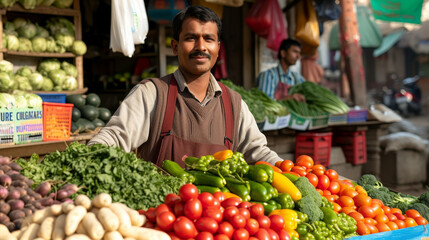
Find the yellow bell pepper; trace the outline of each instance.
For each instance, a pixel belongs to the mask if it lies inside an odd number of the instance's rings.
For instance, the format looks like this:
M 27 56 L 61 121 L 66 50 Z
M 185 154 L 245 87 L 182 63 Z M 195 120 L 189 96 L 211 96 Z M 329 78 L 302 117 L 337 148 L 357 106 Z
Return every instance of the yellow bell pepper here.
M 271 185 L 277 189 L 279 193 L 288 193 L 292 198 L 295 202 L 296 202 L 302 198 L 302 195 L 298 188 L 285 176 L 283 174 L 276 172 L 274 172 L 273 180 Z
M 232 151 L 228 149 L 228 150 L 219 151 L 215 153 L 212 155 L 216 160 L 221 161 L 222 161 L 231 157 L 232 157 L 233 153 Z
M 287 231 L 290 237 L 294 237 L 299 238 L 299 235 L 297 231 L 293 230 L 289 231 Z
M 285 222 L 285 224 L 284 229 L 289 232 L 296 229 L 298 224 L 298 215 L 296 211 L 289 209 L 276 209 L 278 210 L 274 210 L 268 215 L 270 216 L 276 214 L 282 216 Z
M 232 198 L 232 197 L 240 199 L 240 201 L 242 201 L 241 197 L 238 196 L 238 195 L 228 192 L 224 192 L 225 198 L 225 199 Z

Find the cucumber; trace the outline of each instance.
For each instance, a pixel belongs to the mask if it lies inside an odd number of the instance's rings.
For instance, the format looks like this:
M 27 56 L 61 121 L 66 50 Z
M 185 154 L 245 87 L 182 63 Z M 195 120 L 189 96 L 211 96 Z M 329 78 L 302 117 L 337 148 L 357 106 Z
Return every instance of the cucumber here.
M 194 184 L 197 185 L 204 185 L 211 186 L 219 188 L 223 188 L 226 184 L 226 183 L 225 179 L 222 178 L 209 173 L 205 173 L 201 171 L 193 170 L 187 172 L 195 177 L 195 181 Z
M 212 193 L 212 194 L 216 192 L 220 192 L 221 190 L 220 188 L 211 186 L 200 185 L 196 185 L 196 186 L 199 191 L 199 193 L 206 192 Z

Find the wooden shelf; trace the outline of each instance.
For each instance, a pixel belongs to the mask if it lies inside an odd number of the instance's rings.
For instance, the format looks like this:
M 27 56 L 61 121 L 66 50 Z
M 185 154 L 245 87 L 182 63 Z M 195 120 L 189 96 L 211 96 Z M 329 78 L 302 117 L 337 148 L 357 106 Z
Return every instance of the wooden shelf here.
M 87 92 L 88 90 L 88 88 L 81 88 L 83 89 L 78 89 L 71 91 L 31 91 L 32 93 L 39 94 L 64 94 L 68 95 L 79 94 L 83 94 Z
M 63 9 L 51 6 L 48 7 L 44 6 L 39 6 L 34 9 L 26 9 L 22 7 L 19 3 L 15 3 L 13 6 L 2 10 L 0 14 L 6 14 L 3 12 L 12 12 L 29 13 L 36 14 L 53 15 L 72 16 L 76 16 L 80 14 L 80 11 L 76 9 Z
M 34 57 L 43 57 L 62 58 L 72 58 L 76 57 L 76 55 L 72 53 L 60 53 L 38 52 L 29 52 L 17 51 L 13 51 L 2 48 L 0 51 L 7 55 L 23 56 Z

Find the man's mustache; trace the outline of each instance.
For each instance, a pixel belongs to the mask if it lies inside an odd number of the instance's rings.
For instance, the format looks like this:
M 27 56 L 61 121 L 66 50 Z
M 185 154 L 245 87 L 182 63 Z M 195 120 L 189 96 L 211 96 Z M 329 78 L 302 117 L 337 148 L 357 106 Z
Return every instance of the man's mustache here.
M 191 53 L 189 56 L 189 58 L 198 57 L 206 57 L 210 60 L 211 60 L 211 56 L 209 54 L 202 52 L 193 52 L 195 53 Z

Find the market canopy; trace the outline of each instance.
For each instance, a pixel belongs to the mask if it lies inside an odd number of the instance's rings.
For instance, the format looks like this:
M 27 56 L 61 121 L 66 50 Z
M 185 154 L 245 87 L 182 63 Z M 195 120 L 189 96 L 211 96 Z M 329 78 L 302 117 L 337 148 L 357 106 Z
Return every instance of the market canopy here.
M 360 41 L 361 47 L 376 48 L 380 46 L 382 41 L 382 35 L 379 27 L 374 21 L 369 8 L 365 6 L 357 6 L 357 18 L 360 37 Z M 332 50 L 339 50 L 341 45 L 340 42 L 339 27 L 337 22 L 332 28 L 329 37 L 329 48 Z
M 371 0 L 371 4 L 373 11 L 374 17 L 381 20 L 395 22 L 402 22 L 409 23 L 420 24 L 421 20 L 421 15 L 423 3 L 423 0 Z
M 375 57 L 377 57 L 383 54 L 389 50 L 391 48 L 400 40 L 403 35 L 405 31 L 404 29 L 400 29 L 389 34 L 384 37 L 383 38 L 381 45 L 376 49 L 374 50 L 373 55 Z

